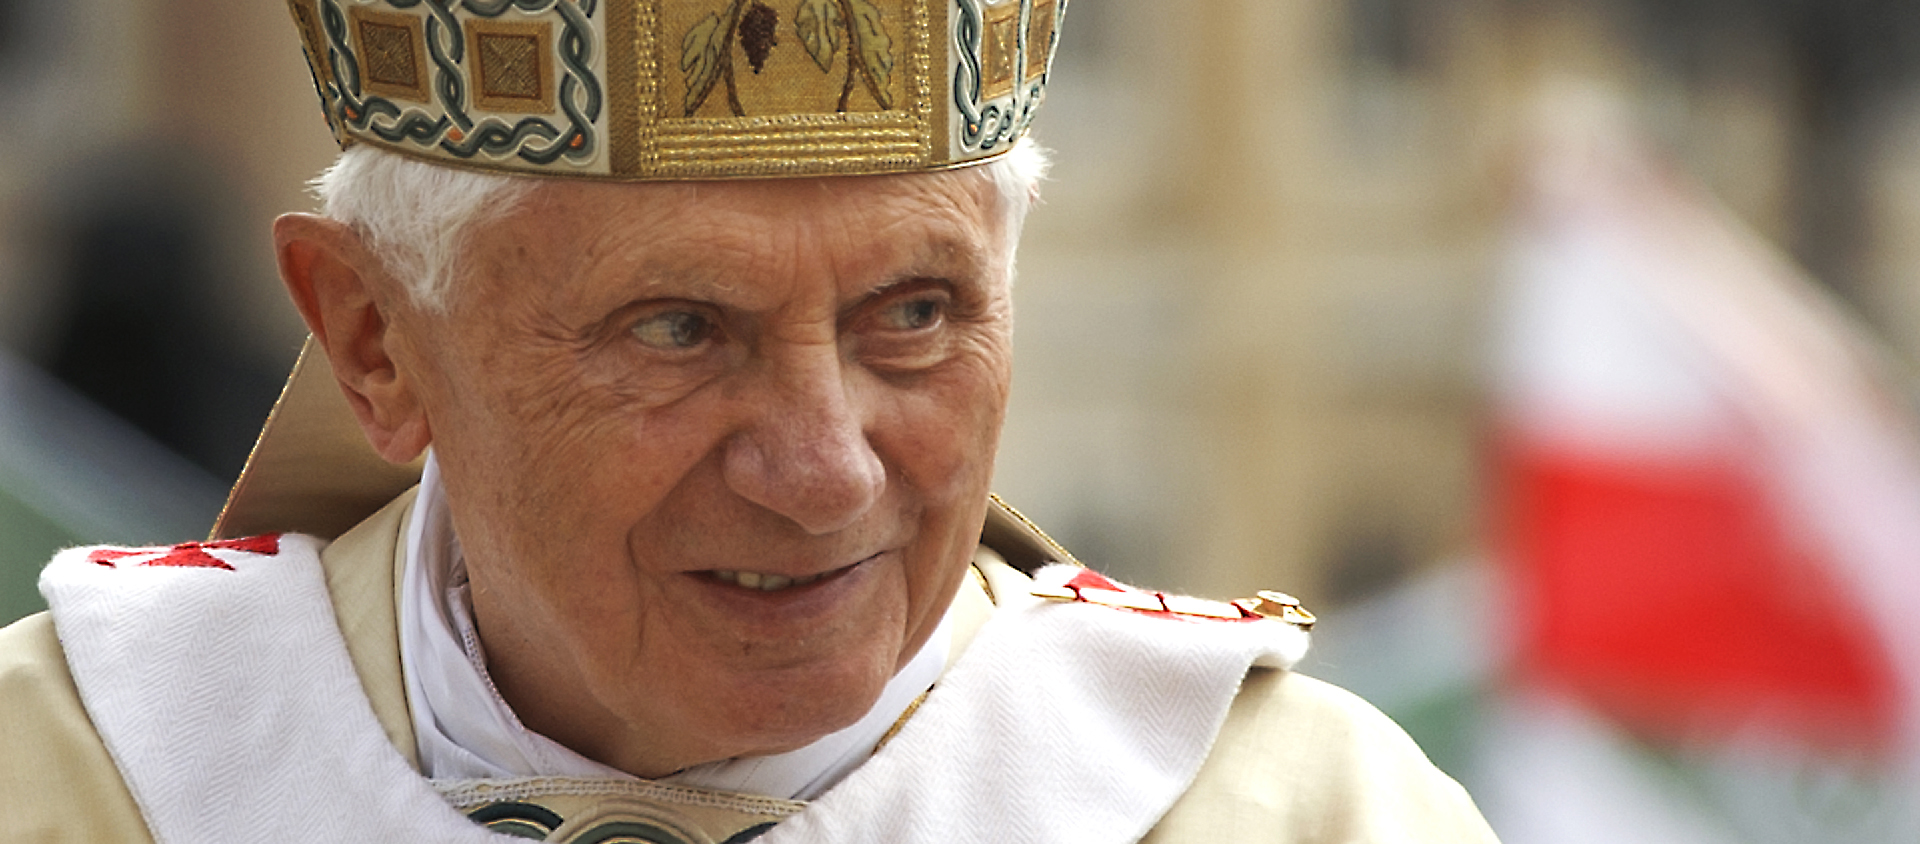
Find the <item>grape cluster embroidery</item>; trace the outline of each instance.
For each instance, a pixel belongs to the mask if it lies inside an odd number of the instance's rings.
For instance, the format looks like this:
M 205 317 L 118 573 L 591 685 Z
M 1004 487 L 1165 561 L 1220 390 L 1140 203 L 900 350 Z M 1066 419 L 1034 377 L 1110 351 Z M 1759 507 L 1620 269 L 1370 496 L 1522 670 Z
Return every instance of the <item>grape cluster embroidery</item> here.
M 880 10 L 872 0 L 799 0 L 792 15 L 793 30 L 809 57 L 824 75 L 830 73 L 843 45 L 847 48 L 843 80 L 835 112 L 846 112 L 856 87 L 863 87 L 883 111 L 891 108 L 890 78 L 894 63 L 891 39 Z M 683 38 L 680 67 L 686 76 L 685 116 L 692 117 L 717 86 L 724 88 L 731 114 L 745 117 L 733 69 L 733 45 L 737 44 L 754 74 L 761 74 L 774 48 L 778 46 L 779 13 L 761 0 L 732 0 L 722 11 L 710 13 L 692 26 Z

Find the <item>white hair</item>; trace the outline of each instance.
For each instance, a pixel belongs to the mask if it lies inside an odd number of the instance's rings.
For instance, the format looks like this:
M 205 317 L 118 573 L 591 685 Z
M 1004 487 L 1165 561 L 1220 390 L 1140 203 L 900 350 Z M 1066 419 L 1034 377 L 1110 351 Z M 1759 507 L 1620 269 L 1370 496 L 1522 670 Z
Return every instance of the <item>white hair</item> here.
M 390 274 L 403 283 L 415 305 L 438 313 L 446 310 L 453 278 L 459 274 L 466 236 L 474 227 L 512 211 L 542 181 L 436 165 L 360 143 L 348 149 L 312 183 L 326 217 L 355 227 Z M 1009 152 L 971 170 L 992 181 L 998 193 L 1008 235 L 1008 268 L 1011 275 L 1015 249 L 1028 209 L 1038 198 L 1038 187 L 1050 164 L 1046 151 L 1024 136 Z
M 1051 164 L 1049 153 L 1032 140 L 1031 135 L 1023 135 L 1009 152 L 992 160 L 978 168 L 994 183 L 1000 197 L 1002 210 L 1006 215 L 1010 265 L 1028 211 L 1039 199 L 1039 185 L 1045 179 Z

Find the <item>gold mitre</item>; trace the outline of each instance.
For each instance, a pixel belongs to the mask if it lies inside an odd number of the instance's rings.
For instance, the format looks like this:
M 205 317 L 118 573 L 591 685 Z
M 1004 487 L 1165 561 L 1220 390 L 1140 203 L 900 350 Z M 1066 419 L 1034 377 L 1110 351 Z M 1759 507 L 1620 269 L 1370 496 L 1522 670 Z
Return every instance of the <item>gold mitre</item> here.
M 445 164 L 538 175 L 630 180 L 741 178 L 905 172 L 965 165 L 1006 151 L 1026 128 L 1042 98 L 1066 0 L 289 0 L 325 114 L 339 144 L 366 143 Z

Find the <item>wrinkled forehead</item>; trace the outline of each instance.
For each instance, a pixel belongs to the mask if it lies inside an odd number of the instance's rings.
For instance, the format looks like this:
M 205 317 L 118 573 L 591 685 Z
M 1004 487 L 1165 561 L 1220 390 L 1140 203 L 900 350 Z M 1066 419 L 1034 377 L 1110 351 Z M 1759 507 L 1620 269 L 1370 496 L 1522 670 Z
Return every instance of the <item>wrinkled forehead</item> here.
M 687 214 L 747 217 L 803 222 L 835 209 L 870 209 L 876 216 L 906 218 L 918 215 L 941 215 L 982 225 L 993 223 L 993 216 L 1003 211 L 1001 198 L 986 167 L 967 167 L 941 171 L 898 174 L 767 179 L 641 182 L 595 182 L 575 180 L 538 180 L 530 193 L 531 204 L 540 205 L 540 213 L 592 213 L 597 209 L 619 207 L 637 214 L 671 218 Z
M 971 251 L 998 258 L 1007 248 L 1003 202 L 991 179 L 971 168 L 957 171 L 871 176 L 765 180 L 640 183 L 546 182 L 531 192 L 523 206 L 475 244 L 484 249 L 491 243 L 543 246 L 591 261 L 607 250 L 623 248 L 659 257 L 680 253 L 691 260 L 715 251 L 755 252 L 774 246 L 767 241 L 805 241 L 809 247 L 847 251 Z

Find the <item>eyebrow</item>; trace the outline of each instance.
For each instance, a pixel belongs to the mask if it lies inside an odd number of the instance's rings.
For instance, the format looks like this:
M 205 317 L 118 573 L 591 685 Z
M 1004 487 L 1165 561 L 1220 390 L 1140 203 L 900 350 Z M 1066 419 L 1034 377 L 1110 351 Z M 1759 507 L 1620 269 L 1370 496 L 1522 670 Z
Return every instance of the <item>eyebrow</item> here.
M 960 208 L 939 208 L 927 213 L 903 217 L 888 225 L 869 254 L 879 254 L 886 273 L 856 298 L 862 301 L 900 283 L 922 278 L 947 278 L 959 285 L 962 278 L 983 280 L 966 284 L 985 288 L 984 280 L 996 264 L 1000 252 L 993 248 L 990 227 L 976 224 Z M 743 292 L 754 286 L 712 259 L 715 251 L 733 251 L 707 243 L 685 244 L 647 238 L 624 272 L 623 298 L 636 301 L 652 298 L 684 298 L 717 303 L 740 303 Z M 579 266 L 574 272 L 592 274 L 591 266 Z
M 729 274 L 680 260 L 652 258 L 638 262 L 637 267 L 627 275 L 628 285 L 625 289 L 630 298 L 643 299 L 664 295 L 674 298 L 713 299 L 728 298 L 737 293 L 745 286 L 740 280 L 729 280 Z
M 921 248 L 913 254 L 907 262 L 907 266 L 915 268 L 932 266 L 949 267 L 959 264 L 964 271 L 976 276 L 984 275 L 986 270 L 992 266 L 994 251 L 987 239 L 967 236 L 947 226 L 943 226 L 947 231 L 937 233 L 923 241 Z

